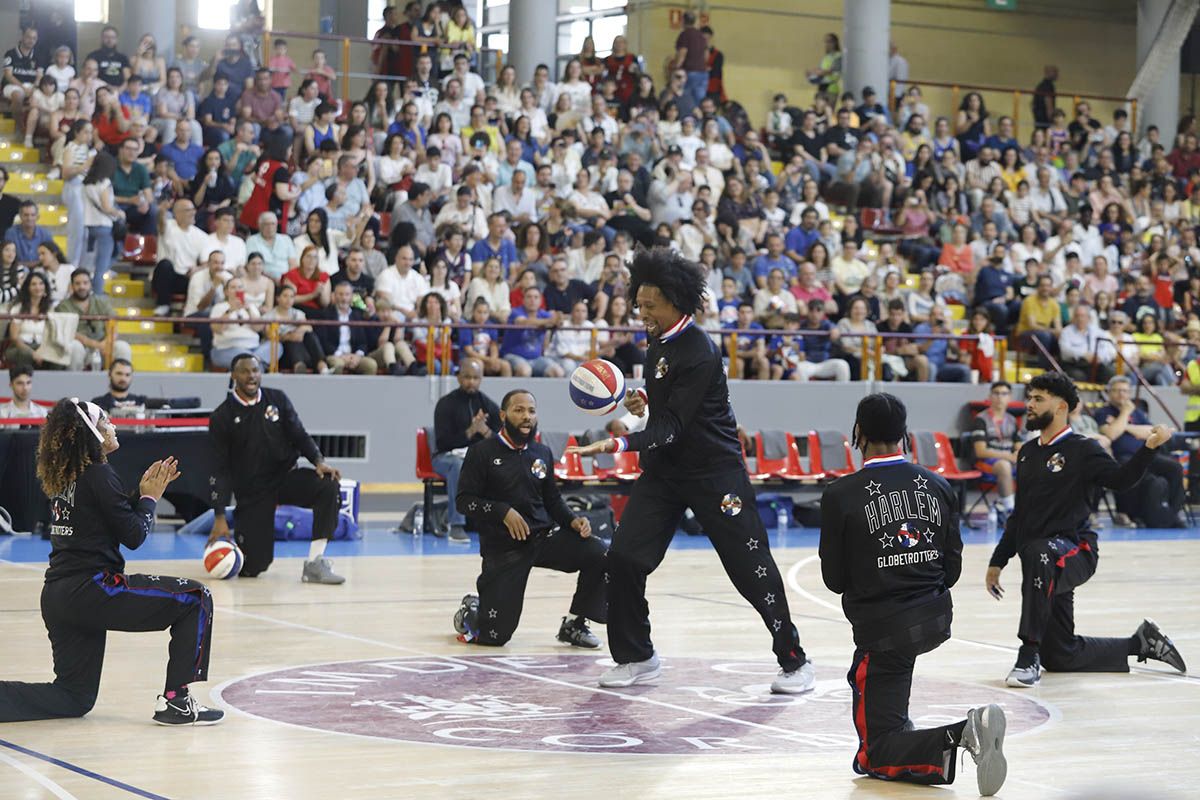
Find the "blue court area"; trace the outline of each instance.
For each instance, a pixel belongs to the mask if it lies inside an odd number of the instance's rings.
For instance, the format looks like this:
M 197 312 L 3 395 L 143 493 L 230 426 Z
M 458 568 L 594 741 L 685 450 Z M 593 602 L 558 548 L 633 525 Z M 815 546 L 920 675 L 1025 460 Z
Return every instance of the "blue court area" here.
M 393 532 L 389 527 L 366 528 L 361 539 L 350 541 L 334 541 L 328 546 L 327 555 L 332 558 L 367 556 L 434 556 L 479 554 L 478 537 L 472 534 L 471 543 L 451 543 L 446 539 L 427 534 L 420 537 Z M 153 534 L 138 551 L 122 550 L 129 561 L 189 559 L 202 557 L 207 537 L 199 535 L 178 535 L 168 531 Z M 29 563 L 46 562 L 50 549 L 50 542 L 28 535 L 0 536 L 0 560 Z M 1200 528 L 1172 529 L 1116 528 L 1100 530 L 1101 543 L 1108 541 L 1168 541 L 1200 539 Z M 819 532 L 811 527 L 768 530 L 771 548 L 817 548 Z M 671 550 L 707 549 L 712 547 L 704 535 L 689 535 L 680 531 L 673 540 Z M 276 558 L 306 557 L 309 545 L 307 541 L 276 542 Z M 997 534 L 964 528 L 962 533 L 965 544 L 986 544 L 996 542 Z

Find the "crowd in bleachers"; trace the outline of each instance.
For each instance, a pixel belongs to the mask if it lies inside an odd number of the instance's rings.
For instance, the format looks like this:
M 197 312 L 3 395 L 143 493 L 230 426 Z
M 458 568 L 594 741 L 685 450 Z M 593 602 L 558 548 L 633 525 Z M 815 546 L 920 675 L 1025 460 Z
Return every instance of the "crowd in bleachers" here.
M 1175 384 L 1200 342 L 1200 252 L 1194 226 L 1200 222 L 1200 156 L 1193 118 L 1184 118 L 1173 140 L 1152 128 L 1136 141 L 1122 110 L 1107 124 L 1091 117 L 1088 104 L 1058 108 L 1052 67 L 1033 102 L 1037 128 L 1021 142 L 1010 117 L 990 114 L 979 94 L 967 93 L 958 109 L 928 109 L 918 86 L 843 87 L 838 37 L 827 35 L 810 103 L 795 107 L 781 94 L 757 129 L 726 89 L 715 35 L 687 13 L 667 75 L 657 76 L 617 36 L 603 57 L 590 39 L 560 70 L 545 64 L 522 76 L 509 64 L 485 83 L 474 22 L 457 2 L 414 2 L 386 9 L 371 57 L 376 79 L 360 101 L 339 100 L 342 80 L 319 50 L 300 68 L 279 37 L 262 53 L 262 20 L 253 2 L 238 3 L 235 28 L 209 61 L 189 36 L 176 54 L 161 54 L 148 34 L 127 57 L 108 26 L 94 52 L 39 51 L 37 30 L 27 29 L 6 56 L 3 90 L 27 145 L 39 145 L 63 184 L 68 246 L 55 263 L 87 268 L 98 292 L 126 233 L 154 237 L 157 253 L 152 286 L 158 313 L 211 319 L 196 328 L 210 364 L 265 345 L 264 321 L 283 323 L 282 368 L 300 371 L 420 373 L 429 357 L 479 356 L 488 374 L 561 376 L 591 354 L 611 359 L 630 375 L 639 372 L 646 345 L 626 290 L 631 254 L 643 245 L 673 247 L 704 266 L 711 291 L 699 321 L 723 345 L 738 376 L 757 379 L 856 379 L 929 380 L 991 379 L 998 336 L 1041 358 L 1039 344 L 1078 379 L 1104 380 L 1116 368 L 1117 348 L 1155 384 Z M 15 199 L 0 193 L 0 227 L 17 247 L 0 250 L 0 292 L 28 311 L 34 273 L 61 295 L 37 248 L 58 249 L 35 217 L 14 226 Z M 473 322 L 443 338 L 438 329 Z

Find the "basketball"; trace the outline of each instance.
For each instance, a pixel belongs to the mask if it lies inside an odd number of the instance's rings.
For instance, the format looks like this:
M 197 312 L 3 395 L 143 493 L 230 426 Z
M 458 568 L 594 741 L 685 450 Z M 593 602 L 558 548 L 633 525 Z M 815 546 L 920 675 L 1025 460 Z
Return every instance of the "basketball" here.
M 222 580 L 235 577 L 240 572 L 243 562 L 243 554 L 234 542 L 227 539 L 221 539 L 207 546 L 204 552 L 203 561 L 205 570 L 209 576 Z
M 571 400 L 578 408 L 589 414 L 599 416 L 612 412 L 622 401 L 625 390 L 624 374 L 612 363 L 602 359 L 592 359 L 580 365 L 571 373 L 569 389 Z

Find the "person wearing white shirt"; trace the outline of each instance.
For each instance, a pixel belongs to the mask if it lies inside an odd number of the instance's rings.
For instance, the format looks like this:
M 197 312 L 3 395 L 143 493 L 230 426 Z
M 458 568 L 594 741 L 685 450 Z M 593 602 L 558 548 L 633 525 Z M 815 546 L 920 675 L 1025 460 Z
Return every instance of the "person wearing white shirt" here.
M 903 96 L 907 89 L 906 83 L 909 75 L 909 63 L 900 53 L 897 46 L 893 41 L 889 48 L 890 53 L 888 65 L 888 72 L 889 84 L 894 86 L 894 107 Z
M 682 164 L 685 169 L 691 169 L 695 164 L 695 158 L 697 151 L 704 147 L 704 142 L 696 133 L 694 118 L 689 115 L 682 120 L 682 132 L 675 145 L 679 147 L 682 153 Z
M 214 303 L 223 301 L 223 288 L 226 282 L 232 276 L 225 268 L 224 254 L 218 250 L 209 254 L 206 269 L 197 270 L 189 280 L 184 315 L 189 316 L 208 311 Z
M 648 193 L 648 200 L 652 216 L 652 224 L 657 225 L 665 222 L 673 226 L 678 222 L 692 218 L 696 201 L 693 191 L 693 180 L 690 172 L 682 171 L 677 174 L 674 180 L 653 180 Z
M 247 254 L 258 252 L 263 257 L 263 272 L 278 284 L 286 272 L 298 266 L 298 255 L 292 239 L 278 233 L 279 221 L 274 212 L 264 211 L 258 218 L 259 231 L 248 238 L 245 243 Z
M 463 97 L 471 103 L 483 104 L 484 100 L 485 83 L 480 75 L 469 70 L 469 60 L 463 53 L 455 56 L 453 71 L 442 80 L 443 88 L 447 89 L 450 81 L 457 79 L 460 84 Z
M 47 414 L 46 409 L 31 400 L 34 369 L 28 366 L 13 367 L 10 371 L 10 380 L 11 398 L 9 402 L 0 405 L 0 419 L 31 418 L 44 418 Z
M 514 222 L 525 223 L 536 219 L 537 215 L 536 199 L 534 193 L 526 188 L 527 178 L 525 173 L 521 171 L 515 171 L 509 184 L 496 189 L 493 194 L 493 207 L 495 212 L 508 212 L 512 217 Z
M 235 214 L 232 208 L 227 207 L 218 210 L 215 215 L 215 231 L 206 237 L 206 241 L 201 250 L 201 260 L 207 260 L 210 253 L 219 249 L 225 256 L 225 268 L 232 273 L 236 273 L 242 269 L 246 263 L 247 253 L 245 241 L 234 233 L 235 221 Z
M 785 276 L 782 270 L 778 268 L 772 268 L 768 274 L 766 287 L 756 290 L 754 300 L 754 316 L 761 321 L 777 314 L 794 314 L 798 311 L 795 297 L 787 288 Z
M 452 172 L 449 166 L 441 162 L 440 151 L 437 147 L 431 147 L 426 150 L 426 159 L 416 170 L 414 176 L 414 182 L 424 183 L 429 186 L 435 198 L 440 200 L 448 197 L 453 184 Z
M 1093 321 L 1090 306 L 1080 302 L 1073 310 L 1072 323 L 1062 329 L 1059 337 L 1060 359 L 1064 372 L 1074 380 L 1104 384 L 1116 373 L 1112 363 L 1115 358 L 1115 353 L 1112 347 L 1098 347 L 1099 338 L 1106 336 Z
M 179 198 L 173 204 L 170 217 L 165 205 L 160 208 L 157 247 L 158 264 L 155 269 L 152 280 L 152 287 L 156 301 L 155 314 L 161 316 L 169 313 L 172 296 L 187 291 L 189 275 L 201 268 L 204 258 L 203 251 L 209 236 L 195 225 L 195 206 L 191 198 Z
M 608 114 L 607 102 L 601 95 L 592 95 L 592 113 L 582 119 L 580 125 L 585 135 L 589 136 L 597 127 L 603 131 L 605 143 L 613 144 L 618 136 L 618 126 L 616 120 Z
M 234 357 L 242 353 L 252 353 L 263 363 L 270 363 L 270 342 L 261 340 L 256 324 L 261 318 L 258 308 L 245 304 L 245 294 L 241 278 L 231 276 L 224 285 L 224 300 L 213 305 L 209 315 L 212 321 L 213 348 L 210 357 L 211 363 L 216 367 L 229 368 Z
M 713 198 L 718 198 L 723 194 L 725 186 L 725 177 L 721 171 L 708 162 L 708 148 L 700 148 L 696 154 L 696 163 L 691 172 L 694 184 L 698 187 L 705 186 L 710 187 Z
M 595 327 L 593 322 L 588 319 L 588 304 L 586 300 L 579 300 L 572 307 L 569 319 L 563 326 L 573 328 L 579 328 L 583 330 L 556 330 L 552 335 L 549 355 L 563 370 L 565 375 L 570 375 L 579 364 L 587 360 L 591 352 L 591 329 Z
M 429 284 L 426 277 L 413 269 L 414 257 L 412 248 L 406 245 L 397 249 L 393 266 L 386 269 L 377 277 L 375 285 L 375 296 L 389 301 L 394 309 L 409 320 L 417 318 L 417 305 L 420 300 L 429 290 Z
M 441 230 L 445 225 L 452 224 L 461 228 L 467 235 L 467 247 L 472 246 L 478 240 L 487 236 L 487 217 L 482 208 L 472 202 L 473 194 L 470 186 L 459 186 L 455 192 L 454 203 L 447 202 L 443 205 L 434 221 L 435 230 Z

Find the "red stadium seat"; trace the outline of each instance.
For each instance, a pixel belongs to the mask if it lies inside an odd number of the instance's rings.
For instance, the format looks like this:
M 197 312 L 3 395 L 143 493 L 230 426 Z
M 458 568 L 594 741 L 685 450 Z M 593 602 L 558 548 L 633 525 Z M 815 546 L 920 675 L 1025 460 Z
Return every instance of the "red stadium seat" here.
M 979 470 L 963 470 L 959 468 L 948 437 L 944 432 L 915 432 L 910 435 L 913 452 L 917 463 L 935 472 L 950 482 L 969 482 L 978 480 L 983 476 Z
M 566 441 L 563 452 L 556 463 L 555 468 L 555 474 L 559 481 L 581 482 L 594 479 L 596 476 L 585 472 L 583 468 L 582 459 L 578 454 L 570 454 L 566 452 L 566 447 L 577 445 L 577 441 L 573 435 L 568 435 Z
M 432 516 L 433 497 L 437 486 L 445 487 L 444 477 L 435 470 L 432 464 L 432 454 L 434 438 L 432 429 L 425 427 L 417 429 L 416 438 L 416 463 L 415 470 L 416 478 L 423 483 L 424 526 L 426 532 L 430 532 L 430 527 Z
M 157 250 L 156 237 L 152 235 L 128 234 L 124 238 L 123 251 L 123 260 L 130 263 L 141 266 L 155 266 L 157 262 Z

